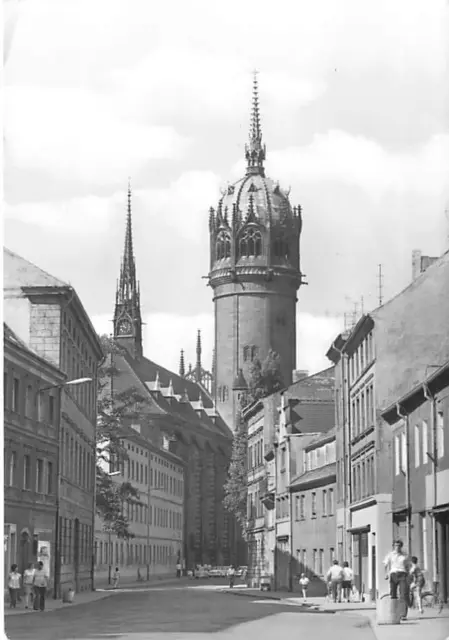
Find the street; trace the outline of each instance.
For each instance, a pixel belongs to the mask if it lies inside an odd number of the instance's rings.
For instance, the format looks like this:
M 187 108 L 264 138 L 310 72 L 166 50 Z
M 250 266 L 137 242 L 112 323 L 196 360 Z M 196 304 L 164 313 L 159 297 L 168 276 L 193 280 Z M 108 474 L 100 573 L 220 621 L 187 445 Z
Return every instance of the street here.
M 9 640 L 93 640 L 105 638 L 138 640 L 142 639 L 161 640 L 203 637 L 203 634 L 216 634 L 217 639 L 232 637 L 236 640 L 255 636 L 260 640 L 272 638 L 274 634 L 288 634 L 292 638 L 302 635 L 306 637 L 343 637 L 347 640 L 374 640 L 375 636 L 363 617 L 348 616 L 320 613 L 304 613 L 299 608 L 268 600 L 256 601 L 249 597 L 237 597 L 212 589 L 186 586 L 182 587 L 167 587 L 136 590 L 114 594 L 96 602 L 43 613 L 32 613 L 6 617 L 6 632 Z

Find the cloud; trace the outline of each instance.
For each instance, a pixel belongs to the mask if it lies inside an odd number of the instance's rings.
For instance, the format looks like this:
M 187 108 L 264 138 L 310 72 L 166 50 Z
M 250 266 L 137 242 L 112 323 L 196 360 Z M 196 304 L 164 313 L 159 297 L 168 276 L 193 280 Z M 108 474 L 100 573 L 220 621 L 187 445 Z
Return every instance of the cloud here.
M 309 145 L 270 151 L 267 163 L 268 174 L 274 176 L 282 176 L 285 183 L 316 186 L 328 182 L 335 182 L 362 189 L 371 197 L 380 198 L 387 192 L 392 191 L 409 194 L 414 192 L 437 197 L 448 189 L 447 170 L 449 163 L 449 134 L 434 135 L 424 146 L 403 152 L 389 151 L 376 142 L 361 136 L 355 136 L 345 131 L 331 130 L 325 133 L 316 133 Z M 239 161 L 232 169 L 233 176 L 242 175 L 244 165 L 243 161 Z
M 164 367 L 177 373 L 179 368 L 180 349 L 184 349 L 186 366 L 191 362 L 194 367 L 196 358 L 196 348 L 197 330 L 201 329 L 202 341 L 202 359 L 203 367 L 210 370 L 212 365 L 212 357 L 214 334 L 214 322 L 212 313 L 189 316 L 170 314 L 155 313 L 147 315 L 144 319 L 145 323 L 143 331 L 144 355 Z M 297 367 L 313 373 L 331 365 L 325 354 L 338 333 L 342 328 L 340 318 L 314 316 L 307 313 L 297 313 Z M 92 320 L 97 332 L 110 334 L 111 330 L 110 316 L 94 316 Z
M 40 169 L 59 179 L 84 181 L 99 186 L 122 182 L 127 175 L 134 173 L 150 160 L 182 157 L 189 141 L 177 133 L 173 127 L 142 125 L 119 117 L 114 111 L 111 101 L 105 97 L 83 89 L 62 89 L 15 87 L 8 87 L 5 91 L 5 134 L 10 162 L 23 169 Z

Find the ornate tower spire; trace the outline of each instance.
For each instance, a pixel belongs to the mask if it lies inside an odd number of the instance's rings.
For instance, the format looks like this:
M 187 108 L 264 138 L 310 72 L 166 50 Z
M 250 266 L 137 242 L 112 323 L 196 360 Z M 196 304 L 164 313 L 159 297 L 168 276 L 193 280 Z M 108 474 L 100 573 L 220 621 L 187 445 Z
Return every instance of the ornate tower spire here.
M 202 372 L 201 355 L 202 351 L 201 338 L 201 332 L 199 329 L 197 334 L 196 357 L 195 375 L 197 383 L 201 382 L 202 376 Z
M 128 198 L 124 250 L 121 264 L 120 275 L 117 285 L 115 310 L 114 315 L 114 338 L 127 349 L 133 357 L 142 357 L 142 324 L 140 306 L 140 286 L 137 281 L 134 255 L 133 250 L 131 196 L 131 184 L 128 180 Z
M 185 366 L 184 355 L 184 351 L 185 350 L 181 349 L 180 354 L 179 373 L 180 376 L 183 377 L 185 376 Z
M 264 176 L 265 174 L 263 163 L 266 156 L 266 149 L 262 142 L 262 134 L 260 120 L 259 101 L 258 88 L 257 71 L 254 71 L 252 104 L 249 135 L 249 142 L 245 147 L 245 155 L 247 162 L 247 175 L 259 175 Z

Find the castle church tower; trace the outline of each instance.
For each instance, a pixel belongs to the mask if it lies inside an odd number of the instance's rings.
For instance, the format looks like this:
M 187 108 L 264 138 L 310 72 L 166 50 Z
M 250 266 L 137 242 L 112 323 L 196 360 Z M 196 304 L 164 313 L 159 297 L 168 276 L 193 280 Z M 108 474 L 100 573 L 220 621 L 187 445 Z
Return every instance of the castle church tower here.
M 209 283 L 214 293 L 215 319 L 215 400 L 217 408 L 230 427 L 234 428 L 239 404 L 238 392 L 232 390 L 242 385 L 242 374 L 247 383 L 250 365 L 255 358 L 263 361 L 271 348 L 280 355 L 284 385 L 292 384 L 292 371 L 296 368 L 296 314 L 297 292 L 302 282 L 300 267 L 299 243 L 301 231 L 301 207 L 292 207 L 287 192 L 265 174 L 264 163 L 267 150 L 262 142 L 257 75 L 254 79 L 249 141 L 245 148 L 247 167 L 244 177 L 226 188 L 216 209 L 211 208 L 209 219 L 210 241 L 210 264 Z
M 142 323 L 140 307 L 140 286 L 136 278 L 136 271 L 133 250 L 131 206 L 131 188 L 129 183 L 128 188 L 128 202 L 124 251 L 121 264 L 120 277 L 117 283 L 116 299 L 113 324 L 114 330 L 114 339 L 128 351 L 133 358 L 140 358 L 142 354 Z

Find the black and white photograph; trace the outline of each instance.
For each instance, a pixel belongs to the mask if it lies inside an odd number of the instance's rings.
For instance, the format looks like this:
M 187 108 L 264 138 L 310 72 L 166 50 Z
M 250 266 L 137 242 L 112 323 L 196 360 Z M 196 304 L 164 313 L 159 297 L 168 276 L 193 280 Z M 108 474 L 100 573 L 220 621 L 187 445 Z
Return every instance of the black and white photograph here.
M 235 640 L 309 637 L 360 640 L 449 640 L 449 2 L 445 0 L 278 0 L 226 0 L 3 0 L 2 137 L 3 289 L 3 519 L 4 523 L 3 632 L 11 640 Z

